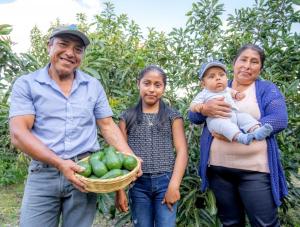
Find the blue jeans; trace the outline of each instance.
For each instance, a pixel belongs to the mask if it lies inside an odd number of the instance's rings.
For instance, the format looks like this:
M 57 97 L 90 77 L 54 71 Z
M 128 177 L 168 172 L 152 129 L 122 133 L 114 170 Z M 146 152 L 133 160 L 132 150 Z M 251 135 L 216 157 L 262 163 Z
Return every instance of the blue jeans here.
M 144 174 L 139 178 L 135 182 L 133 186 L 129 191 L 129 202 L 131 210 L 132 217 L 132 221 L 135 227 L 171 227 L 175 226 L 176 221 L 176 217 L 177 203 L 173 204 L 173 211 L 169 210 L 166 204 L 162 204 L 163 199 L 168 187 L 172 173 L 164 173 L 160 174 Z
M 60 216 L 62 216 L 62 227 L 69 227 L 73 226 L 80 227 L 89 227 L 92 225 L 96 209 L 96 201 L 97 197 L 95 193 L 83 193 L 78 190 L 55 168 L 37 161 L 32 161 L 29 167 L 29 172 L 27 181 L 22 202 L 20 222 L 20 227 L 57 227 L 59 224 Z
M 247 215 L 252 227 L 266 227 L 264 226 L 276 227 L 280 226 L 277 214 L 277 208 L 274 202 L 271 189 L 270 180 L 270 174 L 252 171 L 216 166 L 210 166 L 208 169 L 209 186 L 215 194 L 218 211 L 218 215 L 224 227 L 245 227 L 245 212 Z

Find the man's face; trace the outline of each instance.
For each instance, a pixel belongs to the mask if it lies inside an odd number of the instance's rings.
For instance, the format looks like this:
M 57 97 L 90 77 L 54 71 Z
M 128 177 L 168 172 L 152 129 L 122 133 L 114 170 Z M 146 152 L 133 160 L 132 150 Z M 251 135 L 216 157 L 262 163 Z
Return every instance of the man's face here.
M 51 66 L 50 67 L 50 71 L 55 73 L 61 78 L 65 78 L 74 75 L 74 71 L 80 66 L 83 56 L 84 52 L 84 47 L 80 39 L 78 39 L 75 37 L 61 36 L 63 37 L 56 37 L 51 41 L 49 42 L 48 47 L 48 51 L 49 53 Z

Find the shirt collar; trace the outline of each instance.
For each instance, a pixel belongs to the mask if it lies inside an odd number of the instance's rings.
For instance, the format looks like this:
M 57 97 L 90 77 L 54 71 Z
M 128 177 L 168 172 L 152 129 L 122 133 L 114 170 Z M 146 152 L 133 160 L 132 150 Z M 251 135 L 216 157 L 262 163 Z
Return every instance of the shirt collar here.
M 41 73 L 39 73 L 35 79 L 37 81 L 41 83 L 44 83 L 50 85 L 52 84 L 52 80 L 48 72 L 50 66 L 50 62 L 48 65 L 41 69 Z M 81 70 L 76 69 L 75 74 L 75 80 L 74 82 L 79 85 L 79 84 L 84 83 L 88 83 L 88 79 L 87 78 Z

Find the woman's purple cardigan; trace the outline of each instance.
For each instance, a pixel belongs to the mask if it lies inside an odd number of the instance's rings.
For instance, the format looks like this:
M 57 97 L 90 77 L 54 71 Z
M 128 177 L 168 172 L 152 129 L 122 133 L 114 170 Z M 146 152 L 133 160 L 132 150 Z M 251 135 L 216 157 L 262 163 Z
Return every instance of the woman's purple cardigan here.
M 275 135 L 286 128 L 288 121 L 287 110 L 284 97 L 279 90 L 276 85 L 269 81 L 265 81 L 260 79 L 255 80 L 256 96 L 261 114 L 260 121 L 263 125 L 267 123 L 271 124 L 273 128 L 272 134 L 266 139 L 267 143 L 268 161 L 270 172 L 271 184 L 273 197 L 276 205 L 280 207 L 281 200 L 288 192 L 287 185 L 282 167 L 280 161 L 280 151 L 278 147 Z M 209 154 L 212 141 L 212 136 L 209 131 L 205 122 L 206 117 L 199 113 L 189 111 L 188 116 L 190 121 L 195 124 L 200 124 L 205 123 L 202 134 L 200 138 L 200 156 L 199 173 L 202 180 L 202 184 L 201 188 L 203 191 L 207 188 L 208 184 L 206 173 L 209 158 Z M 229 86 L 231 87 L 233 81 L 229 81 Z

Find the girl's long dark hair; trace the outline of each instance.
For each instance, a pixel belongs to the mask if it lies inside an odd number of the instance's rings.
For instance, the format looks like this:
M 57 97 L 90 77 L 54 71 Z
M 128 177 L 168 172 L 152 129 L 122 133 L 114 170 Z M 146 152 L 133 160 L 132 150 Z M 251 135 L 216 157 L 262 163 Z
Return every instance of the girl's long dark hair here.
M 136 106 L 128 110 L 128 115 L 126 118 L 126 128 L 129 133 L 134 123 L 137 122 L 137 124 L 141 124 L 143 120 L 142 102 L 141 98 L 140 98 Z M 167 115 L 169 108 L 161 99 L 159 102 L 159 110 L 157 118 L 158 129 L 160 129 L 168 119 L 168 113 Z M 138 80 L 139 81 L 143 78 L 145 74 L 151 71 L 155 71 L 159 73 L 162 77 L 164 85 L 165 87 L 166 85 L 167 76 L 166 74 L 161 68 L 155 65 L 149 65 L 141 71 L 139 75 Z

